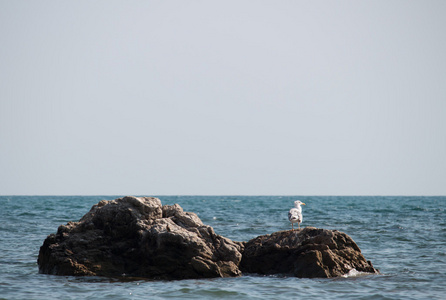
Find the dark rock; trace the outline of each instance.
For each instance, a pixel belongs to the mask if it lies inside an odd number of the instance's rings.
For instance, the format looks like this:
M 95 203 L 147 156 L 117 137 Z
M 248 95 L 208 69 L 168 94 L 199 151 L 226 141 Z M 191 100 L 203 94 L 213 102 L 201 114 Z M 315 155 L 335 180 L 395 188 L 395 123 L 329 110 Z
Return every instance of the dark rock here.
M 261 236 L 246 242 L 235 242 L 216 234 L 212 227 L 203 224 L 196 214 L 184 211 L 178 204 L 162 206 L 159 199 L 147 197 L 125 197 L 110 201 L 100 201 L 78 222 L 70 222 L 59 227 L 56 234 L 49 235 L 41 246 L 38 258 L 39 271 L 44 274 L 119 277 L 124 276 L 157 279 L 176 279 L 226 277 L 240 276 L 241 272 L 267 274 L 291 274 L 298 277 L 330 277 L 341 276 L 354 269 L 361 272 L 377 273 L 370 262 L 366 261 L 356 243 L 347 235 L 338 231 L 319 229 L 308 227 L 298 231 L 283 231 Z
M 325 278 L 341 276 L 346 274 L 354 269 L 359 272 L 378 273 L 371 263 L 365 259 L 356 243 L 347 234 L 334 230 L 328 230 L 309 227 L 298 231 L 282 231 L 267 235 L 260 236 L 251 240 L 246 243 L 240 267 L 243 272 L 265 274 L 290 274 L 297 277 L 313 278 L 318 277 Z
M 238 267 L 241 260 L 243 244 L 235 242 L 216 234 L 211 227 L 203 224 L 196 214 L 183 211 L 178 204 L 171 206 L 162 206 L 159 199 L 146 197 L 125 197 L 116 200 L 99 202 L 78 222 L 70 222 L 59 227 L 57 233 L 49 235 L 41 247 L 38 259 L 39 271 L 46 274 L 96 276 L 125 276 L 161 279 L 172 279 L 226 277 L 242 275 Z

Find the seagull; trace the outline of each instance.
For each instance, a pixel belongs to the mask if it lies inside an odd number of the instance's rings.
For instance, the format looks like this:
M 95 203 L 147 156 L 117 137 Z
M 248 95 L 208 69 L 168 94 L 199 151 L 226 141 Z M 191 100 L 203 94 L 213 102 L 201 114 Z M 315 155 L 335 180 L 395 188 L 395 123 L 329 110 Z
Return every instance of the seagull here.
M 298 223 L 298 229 L 300 229 L 300 224 L 302 221 L 302 210 L 301 205 L 305 205 L 306 204 L 302 202 L 298 200 L 294 202 L 295 207 L 291 209 L 290 210 L 288 214 L 288 218 L 291 223 L 292 227 L 292 230 L 294 230 L 293 224 L 296 223 Z

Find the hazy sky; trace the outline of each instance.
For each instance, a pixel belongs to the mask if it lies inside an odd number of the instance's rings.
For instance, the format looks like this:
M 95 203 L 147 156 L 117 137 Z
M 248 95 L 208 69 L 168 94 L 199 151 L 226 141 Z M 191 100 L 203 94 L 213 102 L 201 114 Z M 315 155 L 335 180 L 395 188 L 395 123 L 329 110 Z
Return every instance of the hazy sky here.
M 30 1 L 0 0 L 0 194 L 151 195 L 201 194 L 296 195 L 446 195 L 446 1 L 130 1 Z

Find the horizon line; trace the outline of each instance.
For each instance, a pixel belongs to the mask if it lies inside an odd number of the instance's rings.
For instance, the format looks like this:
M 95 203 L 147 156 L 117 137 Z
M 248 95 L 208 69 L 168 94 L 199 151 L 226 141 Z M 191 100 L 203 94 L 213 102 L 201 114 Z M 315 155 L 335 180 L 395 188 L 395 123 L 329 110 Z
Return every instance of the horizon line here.
M 214 197 L 222 196 L 227 197 L 237 196 L 254 197 L 264 196 L 267 197 L 269 196 L 274 197 L 445 197 L 446 195 L 434 194 L 428 195 L 430 194 L 312 194 L 314 195 L 306 194 L 144 194 L 146 195 L 138 194 L 0 194 L 0 197 L 13 196 L 67 196 L 96 197 L 100 196 L 111 197 L 123 197 L 127 196 L 142 197 L 162 197 L 183 196 Z

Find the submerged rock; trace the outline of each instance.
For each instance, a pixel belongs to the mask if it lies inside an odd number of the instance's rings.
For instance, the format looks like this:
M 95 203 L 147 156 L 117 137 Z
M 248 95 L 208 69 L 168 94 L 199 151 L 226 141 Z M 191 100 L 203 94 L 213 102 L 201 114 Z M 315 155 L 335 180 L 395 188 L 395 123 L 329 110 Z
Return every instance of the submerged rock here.
M 38 258 L 39 271 L 44 274 L 94 276 L 125 276 L 161 279 L 176 279 L 222 277 L 241 276 L 238 266 L 241 260 L 243 244 L 235 242 L 216 234 L 211 227 L 203 224 L 196 214 L 184 211 L 179 205 L 162 206 L 159 199 L 146 197 L 125 197 L 110 201 L 103 200 L 96 205 L 78 222 L 70 222 L 59 227 L 57 233 L 49 235 L 41 247 Z
M 373 266 L 371 262 L 365 259 L 356 243 L 347 234 L 334 230 L 319 229 L 312 227 L 307 227 L 298 231 L 282 231 L 271 234 L 260 236 L 251 240 L 246 243 L 240 267 L 243 272 L 265 274 L 290 274 L 297 277 L 313 278 L 317 277 L 324 278 L 342 276 L 353 270 L 370 273 L 379 273 Z
M 298 231 L 282 231 L 267 235 L 260 236 L 247 242 L 235 242 L 216 234 L 212 227 L 203 224 L 195 213 L 185 212 L 178 204 L 162 206 L 160 199 L 148 197 L 125 197 L 109 201 L 100 201 L 78 222 L 70 222 L 59 227 L 56 234 L 49 235 L 41 246 L 38 258 L 39 272 L 47 274 L 64 275 L 120 277 L 124 276 L 157 279 L 179 279 L 241 276 L 241 272 L 267 274 L 291 274 L 298 277 L 332 277 L 345 275 L 352 270 L 362 272 L 377 273 L 370 262 L 366 261 L 356 243 L 346 234 L 336 231 L 308 227 Z

